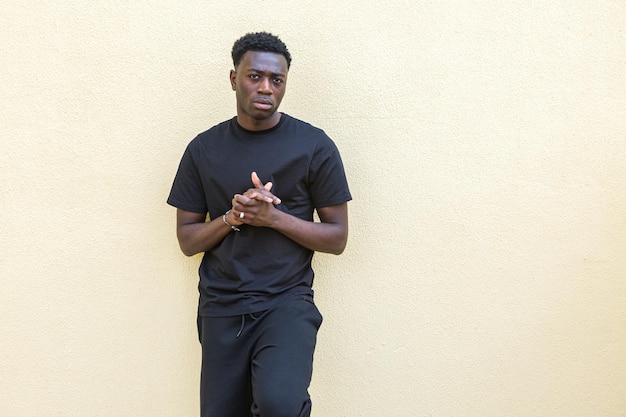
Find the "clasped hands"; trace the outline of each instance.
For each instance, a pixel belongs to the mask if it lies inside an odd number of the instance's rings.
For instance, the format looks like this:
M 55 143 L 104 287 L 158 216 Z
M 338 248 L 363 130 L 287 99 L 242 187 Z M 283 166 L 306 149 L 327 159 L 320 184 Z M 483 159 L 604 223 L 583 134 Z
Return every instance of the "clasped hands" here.
M 272 182 L 262 183 L 256 172 L 251 172 L 251 179 L 254 186 L 242 194 L 235 194 L 232 200 L 232 208 L 227 219 L 229 224 L 237 226 L 244 224 L 260 227 L 269 226 L 273 223 L 273 215 L 275 211 L 274 205 L 281 204 L 281 199 L 271 193 Z

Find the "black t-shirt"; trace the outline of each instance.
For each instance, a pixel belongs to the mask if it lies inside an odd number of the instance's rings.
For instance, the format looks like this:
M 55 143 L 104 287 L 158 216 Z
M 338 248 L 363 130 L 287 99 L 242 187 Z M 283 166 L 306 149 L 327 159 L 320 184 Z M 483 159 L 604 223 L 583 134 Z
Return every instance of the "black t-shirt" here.
M 256 171 L 263 183 L 273 182 L 272 193 L 283 200 L 276 208 L 302 219 L 312 221 L 314 209 L 348 202 L 351 198 L 340 155 L 334 143 L 323 131 L 283 113 L 279 123 L 271 129 L 264 131 L 248 131 L 239 126 L 235 118 L 224 122 L 197 136 L 185 150 L 168 199 L 168 204 L 187 211 L 206 214 L 212 219 L 220 217 L 230 208 L 233 195 L 253 187 L 250 177 L 252 171 Z M 261 311 L 272 307 L 284 299 L 302 295 L 312 295 L 313 271 L 311 267 L 313 252 L 272 229 L 242 225 L 239 232 L 231 232 L 213 249 L 205 253 L 199 270 L 200 316 L 229 316 Z

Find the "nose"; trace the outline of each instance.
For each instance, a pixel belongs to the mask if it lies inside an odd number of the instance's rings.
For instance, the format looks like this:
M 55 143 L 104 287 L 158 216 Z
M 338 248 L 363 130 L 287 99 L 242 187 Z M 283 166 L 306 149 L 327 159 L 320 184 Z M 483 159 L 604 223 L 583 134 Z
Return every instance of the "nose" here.
M 258 86 L 258 90 L 260 93 L 267 94 L 271 94 L 272 92 L 271 83 L 269 78 L 267 77 L 263 77 L 260 82 Z

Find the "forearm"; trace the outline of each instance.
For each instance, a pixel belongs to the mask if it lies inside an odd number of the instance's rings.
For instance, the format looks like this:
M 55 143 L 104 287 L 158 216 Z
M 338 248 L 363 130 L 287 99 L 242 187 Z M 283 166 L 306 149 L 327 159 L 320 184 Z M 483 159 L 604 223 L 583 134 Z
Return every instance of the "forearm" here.
M 209 222 L 192 222 L 179 224 L 177 228 L 177 235 L 180 247 L 183 253 L 188 256 L 192 256 L 199 253 L 210 251 L 220 243 L 228 233 L 232 233 L 233 229 L 223 221 L 223 217 L 220 216 Z M 232 218 L 232 215 L 228 217 Z
M 271 227 L 302 246 L 310 250 L 335 254 L 341 254 L 345 248 L 347 240 L 347 227 L 342 226 L 341 224 L 306 221 L 283 212 L 277 211 Z

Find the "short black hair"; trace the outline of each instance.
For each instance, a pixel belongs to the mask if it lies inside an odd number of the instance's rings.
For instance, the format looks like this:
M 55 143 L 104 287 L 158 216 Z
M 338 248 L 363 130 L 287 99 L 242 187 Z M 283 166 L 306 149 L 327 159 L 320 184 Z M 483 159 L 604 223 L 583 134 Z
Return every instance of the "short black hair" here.
M 267 32 L 258 32 L 256 33 L 248 33 L 240 38 L 234 43 L 231 54 L 235 68 L 239 65 L 245 52 L 250 51 L 258 51 L 271 52 L 283 55 L 287 62 L 288 70 L 291 62 L 291 56 L 286 46 L 278 37 Z

